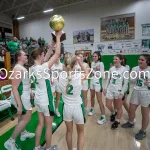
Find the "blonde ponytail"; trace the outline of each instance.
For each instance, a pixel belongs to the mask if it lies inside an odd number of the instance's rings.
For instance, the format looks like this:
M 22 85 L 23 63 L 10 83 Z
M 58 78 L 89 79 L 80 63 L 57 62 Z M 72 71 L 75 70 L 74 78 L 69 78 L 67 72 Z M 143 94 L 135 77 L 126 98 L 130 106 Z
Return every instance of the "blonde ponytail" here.
M 64 66 L 67 73 L 68 83 L 66 89 L 66 94 L 68 90 L 71 83 L 71 71 L 75 65 L 76 63 L 76 56 L 73 54 L 69 54 L 69 53 L 65 55 L 64 62 Z

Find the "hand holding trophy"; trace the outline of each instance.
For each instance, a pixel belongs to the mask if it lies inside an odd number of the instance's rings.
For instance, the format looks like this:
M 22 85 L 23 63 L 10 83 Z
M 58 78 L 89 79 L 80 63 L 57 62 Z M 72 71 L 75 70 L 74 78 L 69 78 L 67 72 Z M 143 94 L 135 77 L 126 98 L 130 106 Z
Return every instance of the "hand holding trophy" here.
M 64 18 L 60 15 L 55 15 L 51 17 L 49 23 L 50 27 L 55 31 L 51 33 L 53 38 L 53 41 L 56 42 L 56 36 L 55 32 L 59 32 L 60 31 L 64 28 L 65 22 Z M 66 40 L 66 35 L 62 30 L 62 36 L 61 34 L 60 40 L 61 42 L 65 40 Z

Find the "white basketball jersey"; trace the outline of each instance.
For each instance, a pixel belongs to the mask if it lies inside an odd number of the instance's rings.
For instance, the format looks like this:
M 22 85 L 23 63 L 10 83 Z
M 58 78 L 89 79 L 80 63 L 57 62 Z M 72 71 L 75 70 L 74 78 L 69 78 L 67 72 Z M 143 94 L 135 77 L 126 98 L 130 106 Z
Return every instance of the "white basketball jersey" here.
M 75 67 L 75 70 L 78 71 L 82 71 L 82 70 L 79 64 L 78 63 Z M 86 68 L 87 67 L 87 63 L 83 62 L 82 65 Z
M 98 61 L 97 63 L 93 62 L 92 62 L 91 66 L 92 72 L 91 76 L 93 80 L 99 80 L 98 77 L 100 78 L 103 77 L 104 71 L 104 66 L 103 62 Z M 100 67 L 100 70 L 97 70 L 96 67 Z M 99 72 L 100 72 L 100 73 L 99 74 Z
M 146 91 L 150 90 L 150 67 L 145 68 L 147 69 L 142 70 L 138 67 L 140 66 L 137 66 L 133 68 L 132 71 L 134 71 L 138 73 L 134 76 L 137 76 L 136 81 L 134 87 L 134 89 L 138 90 L 142 90 Z M 148 81 L 149 82 L 149 86 L 145 86 L 144 83 Z M 134 78 L 132 75 L 131 79 L 131 81 L 133 77 Z
M 48 90 L 48 87 L 46 83 L 46 81 L 50 81 L 49 78 L 49 74 L 48 69 L 49 71 L 48 64 L 49 63 L 45 63 L 41 65 L 32 66 L 31 70 L 32 70 L 33 73 L 34 71 L 34 77 L 36 78 L 34 78 L 36 86 L 35 91 L 35 102 L 36 104 L 40 104 L 49 105 L 48 93 L 47 88 Z M 50 82 L 49 83 L 50 85 Z
M 30 85 L 29 74 L 26 68 L 23 66 L 19 64 L 16 64 L 14 68 L 18 67 L 22 69 L 24 74 L 21 82 L 20 83 L 19 87 L 18 88 L 19 95 L 20 95 L 23 100 L 24 98 L 27 99 L 31 100 L 30 99 Z M 11 93 L 13 97 L 13 93 L 11 91 Z
M 58 77 L 61 72 L 62 72 L 63 68 L 63 64 L 61 63 L 58 64 L 60 65 L 53 64 L 51 68 L 51 76 L 52 74 L 55 79 L 57 78 L 57 75 Z
M 123 88 L 124 84 L 126 84 L 125 87 L 126 85 L 126 89 L 124 89 L 124 93 L 127 89 L 128 80 L 124 78 L 128 78 L 129 76 L 127 69 L 123 66 L 119 67 L 121 68 L 116 68 L 114 65 L 112 68 L 111 67 L 109 71 L 110 79 L 108 85 L 108 89 L 114 92 L 119 92 L 119 91 L 121 92 Z
M 65 74 L 62 73 L 59 79 L 59 87 L 61 91 L 63 100 L 66 105 L 80 105 L 82 104 L 82 100 L 80 96 L 82 88 L 81 81 L 81 75 L 80 73 L 76 73 L 72 75 L 71 76 L 71 80 L 70 85 L 67 91 L 68 80 L 65 75 Z

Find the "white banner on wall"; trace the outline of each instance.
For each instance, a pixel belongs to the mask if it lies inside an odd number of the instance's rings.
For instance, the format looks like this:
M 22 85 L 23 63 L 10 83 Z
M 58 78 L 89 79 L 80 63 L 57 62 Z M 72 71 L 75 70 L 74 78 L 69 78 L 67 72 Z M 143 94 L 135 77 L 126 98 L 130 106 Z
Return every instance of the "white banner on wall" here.
M 104 42 L 96 43 L 95 46 L 95 50 L 100 51 L 102 55 L 113 55 L 117 53 L 128 55 L 145 53 L 150 53 L 150 49 L 146 49 L 148 50 L 146 52 L 144 48 L 142 48 L 142 40 L 127 40 L 125 41 L 120 41 Z

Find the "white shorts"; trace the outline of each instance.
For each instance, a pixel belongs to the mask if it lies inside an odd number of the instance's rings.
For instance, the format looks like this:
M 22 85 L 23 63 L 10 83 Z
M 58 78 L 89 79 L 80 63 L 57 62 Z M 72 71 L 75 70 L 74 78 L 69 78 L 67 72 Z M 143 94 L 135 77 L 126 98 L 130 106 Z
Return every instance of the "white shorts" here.
M 32 106 L 30 100 L 30 98 L 21 97 L 21 101 L 24 108 L 22 108 L 26 110 L 24 111 L 31 110 L 32 110 Z M 16 110 L 18 107 L 13 94 L 11 94 L 11 103 L 15 106 Z
M 111 100 L 118 99 L 121 92 L 113 92 L 109 90 L 107 90 L 106 97 L 106 98 Z
M 53 84 L 51 84 L 52 93 L 58 92 L 61 93 L 58 83 L 58 81 L 54 80 Z
M 82 84 L 82 90 L 83 90 L 87 91 L 88 89 L 88 80 L 84 80 Z
M 73 121 L 77 124 L 84 124 L 84 117 L 83 113 L 82 108 L 80 105 L 76 106 L 74 106 L 64 105 L 63 114 L 63 120 L 69 122 Z
M 43 105 L 35 104 L 36 108 L 37 106 L 37 111 L 40 112 L 41 112 L 45 115 L 43 116 L 50 116 L 50 113 L 48 105 Z
M 91 90 L 95 90 L 97 92 L 102 92 L 102 85 L 100 81 L 99 80 L 95 80 L 91 79 L 90 84 L 90 88 Z M 101 79 L 100 78 L 100 80 L 101 80 Z
M 147 107 L 150 106 L 150 91 L 145 91 L 133 90 L 132 94 L 131 95 L 130 102 L 131 104 L 140 105 L 143 107 Z

